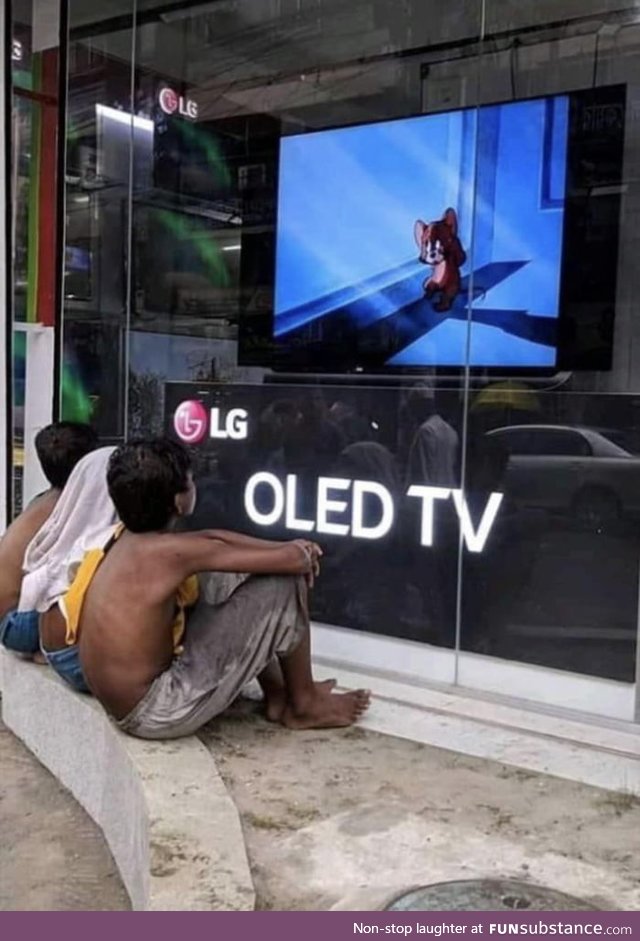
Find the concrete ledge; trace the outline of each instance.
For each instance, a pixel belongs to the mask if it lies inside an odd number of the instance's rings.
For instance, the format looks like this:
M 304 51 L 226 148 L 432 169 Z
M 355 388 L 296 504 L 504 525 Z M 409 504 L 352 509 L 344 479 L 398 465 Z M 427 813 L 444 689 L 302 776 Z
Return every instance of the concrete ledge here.
M 479 696 L 461 687 L 437 690 L 426 685 L 414 686 L 384 675 L 357 671 L 353 667 L 324 659 L 315 661 L 318 678 L 336 677 L 340 686 L 347 688 L 368 687 L 374 695 L 371 707 L 361 723 L 364 728 L 429 745 L 600 788 L 640 797 L 640 726 L 597 718 L 560 716 L 524 707 L 522 703 L 510 705 Z
M 207 749 L 194 737 L 168 742 L 146 742 L 120 734 L 94 699 L 72 693 L 48 668 L 34 665 L 0 650 L 0 681 L 3 721 L 70 792 L 103 831 L 135 911 L 242 911 L 254 909 L 255 895 L 238 813 Z

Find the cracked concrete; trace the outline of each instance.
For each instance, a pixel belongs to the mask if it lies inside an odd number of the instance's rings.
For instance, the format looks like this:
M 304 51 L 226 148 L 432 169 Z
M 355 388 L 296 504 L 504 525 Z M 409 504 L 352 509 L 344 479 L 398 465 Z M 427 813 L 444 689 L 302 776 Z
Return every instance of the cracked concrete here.
M 211 723 L 202 734 L 239 809 L 260 909 L 286 910 L 377 910 L 401 893 L 420 885 L 472 878 L 515 878 L 575 896 L 601 910 L 640 909 L 640 874 L 636 863 L 640 845 L 640 799 L 623 795 L 355 728 L 343 731 L 290 733 L 259 718 L 255 704 L 244 700 L 226 716 Z

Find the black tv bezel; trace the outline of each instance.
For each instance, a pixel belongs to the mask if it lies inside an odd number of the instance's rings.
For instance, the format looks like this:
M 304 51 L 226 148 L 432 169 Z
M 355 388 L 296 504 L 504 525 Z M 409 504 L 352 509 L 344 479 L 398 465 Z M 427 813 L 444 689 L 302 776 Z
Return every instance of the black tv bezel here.
M 567 276 L 573 242 L 570 236 L 567 208 L 571 201 L 566 197 L 560 270 L 557 356 L 555 366 L 547 367 L 486 366 L 476 365 L 445 366 L 436 364 L 412 366 L 392 366 L 364 360 L 343 367 L 325 356 L 314 360 L 275 337 L 275 292 L 277 265 L 277 237 L 281 152 L 282 141 L 288 138 L 422 118 L 435 114 L 475 112 L 481 108 L 567 97 L 570 109 L 578 102 L 588 97 L 611 99 L 617 97 L 626 115 L 628 86 L 625 82 L 608 85 L 571 89 L 546 95 L 535 95 L 492 101 L 464 108 L 410 114 L 370 121 L 365 120 L 344 124 L 334 124 L 288 134 L 279 133 L 274 143 L 273 157 L 275 166 L 273 225 L 270 231 L 269 248 L 263 259 L 271 273 L 269 288 L 270 305 L 261 315 L 261 324 L 256 324 L 256 314 L 241 309 L 239 322 L 238 365 L 270 369 L 284 382 L 287 376 L 371 378 L 402 379 L 428 375 L 440 379 L 459 380 L 464 377 L 549 379 L 567 372 L 606 372 L 612 369 L 616 293 L 614 284 L 611 301 L 613 310 L 611 337 L 594 358 L 585 363 L 567 341 Z M 619 179 L 606 185 L 622 189 L 623 160 L 626 129 L 623 125 L 619 145 Z M 618 220 L 615 250 L 616 268 L 620 236 L 620 212 L 621 192 L 608 195 L 618 203 Z M 243 245 L 241 260 L 241 290 L 249 295 L 252 284 L 244 280 L 242 258 L 245 254 Z M 572 154 L 570 135 L 567 148 L 566 161 L 567 187 Z M 257 337 L 261 345 L 259 349 L 250 344 Z M 257 289 L 265 291 L 265 285 L 259 285 Z

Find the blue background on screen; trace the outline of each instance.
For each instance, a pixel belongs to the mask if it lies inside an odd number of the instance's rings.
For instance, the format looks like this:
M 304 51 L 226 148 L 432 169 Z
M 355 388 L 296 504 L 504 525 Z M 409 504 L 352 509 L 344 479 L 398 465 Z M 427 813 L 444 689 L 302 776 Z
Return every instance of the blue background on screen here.
M 461 275 L 468 280 L 473 271 L 473 310 L 484 323 L 472 325 L 471 365 L 520 366 L 554 366 L 557 348 L 532 336 L 510 335 L 507 314 L 545 319 L 558 317 L 568 128 L 568 98 L 563 96 L 293 136 L 281 141 L 277 242 L 275 333 L 284 338 L 293 329 L 319 318 L 328 323 L 334 310 L 356 300 L 358 326 L 398 314 L 404 304 L 427 303 L 416 288 L 431 269 L 418 263 L 412 227 L 418 217 L 426 222 L 438 219 L 449 205 L 458 210 L 460 238 L 468 257 Z M 464 365 L 467 336 L 466 286 L 456 303 L 457 316 L 447 317 L 390 359 L 392 365 Z M 393 305 L 379 292 L 396 283 Z M 490 312 L 501 312 L 501 327 L 492 326 Z M 512 263 L 508 276 L 495 274 L 504 263 Z

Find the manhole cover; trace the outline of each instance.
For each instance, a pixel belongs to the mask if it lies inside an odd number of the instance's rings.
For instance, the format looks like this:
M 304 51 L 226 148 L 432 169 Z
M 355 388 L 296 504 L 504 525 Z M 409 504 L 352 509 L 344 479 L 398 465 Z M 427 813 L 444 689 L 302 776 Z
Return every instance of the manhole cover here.
M 510 880 L 491 880 L 487 879 L 450 882 L 418 888 L 398 898 L 384 909 L 390 911 L 502 911 L 592 911 L 596 909 L 584 901 L 547 888 Z

